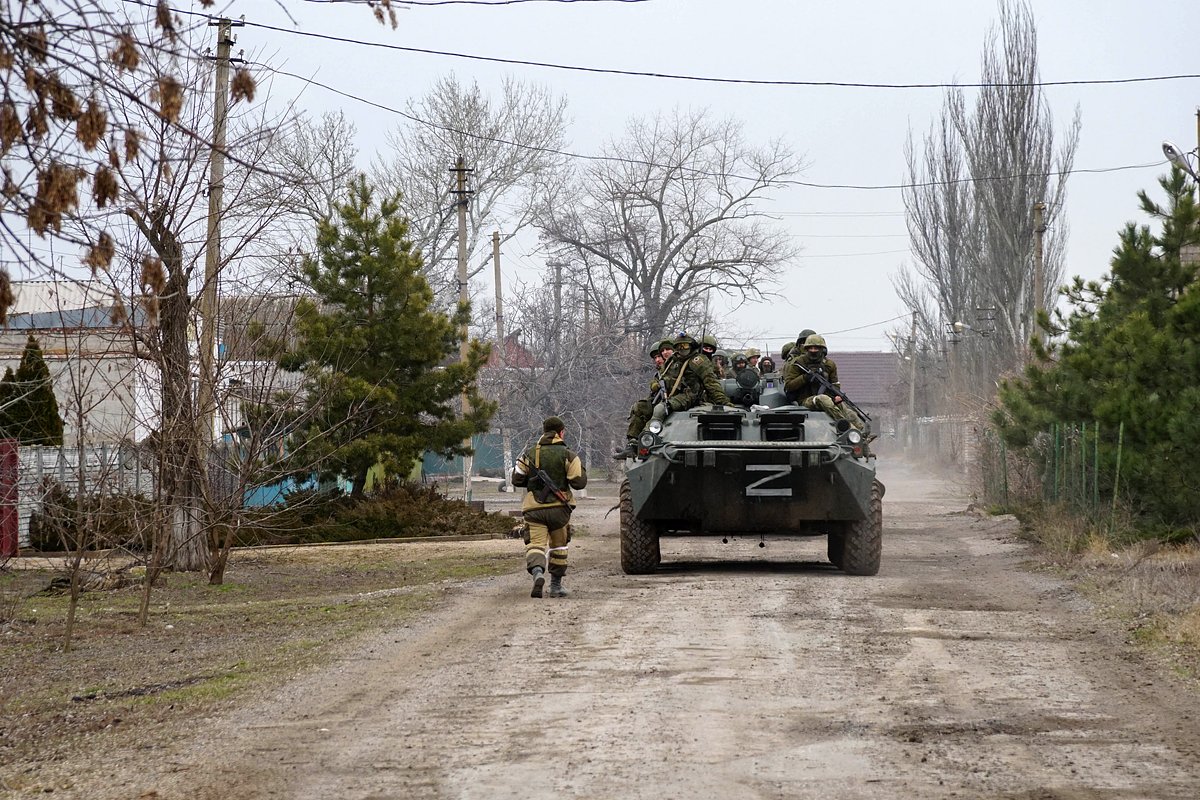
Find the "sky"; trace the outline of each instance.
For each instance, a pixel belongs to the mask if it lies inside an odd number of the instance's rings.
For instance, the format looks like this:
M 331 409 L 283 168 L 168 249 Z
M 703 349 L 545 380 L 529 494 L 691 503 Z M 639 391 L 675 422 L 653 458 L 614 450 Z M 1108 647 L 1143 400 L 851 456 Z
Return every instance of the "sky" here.
M 646 0 L 642 2 L 555 2 L 398 4 L 399 29 L 378 25 L 364 4 L 312 0 L 230 0 L 216 9 L 232 17 L 246 14 L 235 49 L 371 102 L 356 101 L 294 79 L 275 77 L 268 102 L 291 101 L 312 115 L 341 109 L 357 125 L 361 164 L 365 169 L 401 118 L 370 103 L 399 109 L 448 72 L 493 91 L 505 75 L 545 85 L 569 101 L 569 150 L 588 154 L 622 133 L 628 118 L 698 107 L 743 120 L 749 141 L 786 140 L 808 163 L 799 179 L 818 184 L 893 185 L 906 180 L 904 145 L 911 132 L 918 140 L 941 111 L 945 90 L 746 85 L 579 72 L 395 50 L 317 38 L 309 34 L 480 56 L 607 69 L 767 81 L 931 84 L 974 83 L 997 5 L 981 0 L 815 2 L 808 0 Z M 729 343 L 775 351 L 804 327 L 825 333 L 831 351 L 892 350 L 894 337 L 907 331 L 906 311 L 893 290 L 893 277 L 911 262 L 900 190 L 793 187 L 772 192 L 769 209 L 803 250 L 786 269 L 776 299 L 729 310 L 721 332 Z M 1075 169 L 1141 168 L 1071 175 L 1062 218 L 1068 228 L 1066 275 L 1095 279 L 1105 274 L 1118 232 L 1127 221 L 1139 220 L 1136 193 L 1166 171 L 1160 143 L 1169 138 L 1188 151 L 1197 147 L 1196 107 L 1200 100 L 1200 77 L 1118 84 L 1051 86 L 1044 90 L 1058 130 L 1066 128 L 1077 108 L 1083 121 Z M 1038 28 L 1041 78 L 1045 81 L 1113 80 L 1200 74 L 1196 43 L 1200 25 L 1195 4 L 1181 0 L 1029 0 Z M 507 243 L 502 259 L 505 286 L 535 282 L 545 260 L 532 238 Z M 177 0 L 178 9 L 202 10 Z

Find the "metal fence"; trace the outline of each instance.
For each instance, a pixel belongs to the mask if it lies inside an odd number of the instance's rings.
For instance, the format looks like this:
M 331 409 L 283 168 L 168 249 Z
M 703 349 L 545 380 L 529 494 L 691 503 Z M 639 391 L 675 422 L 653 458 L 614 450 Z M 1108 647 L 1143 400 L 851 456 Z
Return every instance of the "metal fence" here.
M 150 496 L 154 491 L 154 478 L 147 455 L 135 446 L 115 444 L 97 444 L 82 446 L 24 446 L 19 448 L 18 499 L 18 541 L 23 548 L 29 545 L 29 522 L 34 511 L 40 508 L 50 487 L 58 483 L 73 493 L 78 490 L 82 478 L 84 493 L 127 493 Z
M 981 440 L 978 468 L 984 496 L 989 503 L 1005 506 L 1033 501 L 1062 507 L 1097 524 L 1112 523 L 1120 493 L 1122 448 L 1124 437 L 1124 425 L 1104 429 L 1096 423 L 1081 422 L 1076 423 L 1055 423 L 1037 434 L 1031 446 L 1019 455 L 1011 453 L 994 430 L 988 429 Z

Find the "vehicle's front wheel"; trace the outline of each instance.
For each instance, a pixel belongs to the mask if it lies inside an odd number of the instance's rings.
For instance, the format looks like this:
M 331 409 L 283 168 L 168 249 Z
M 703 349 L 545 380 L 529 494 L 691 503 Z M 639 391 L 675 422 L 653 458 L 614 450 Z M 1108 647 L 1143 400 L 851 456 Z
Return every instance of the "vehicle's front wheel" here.
M 882 548 L 882 505 L 883 487 L 879 481 L 874 481 L 872 487 L 869 513 L 866 518 L 849 523 L 846 528 L 841 567 L 847 574 L 865 576 L 877 574 L 880 567 Z
M 661 558 L 658 531 L 653 524 L 637 519 L 633 510 L 632 493 L 629 481 L 625 479 L 620 488 L 620 525 L 621 567 L 626 574 L 652 574 L 659 566 Z
M 836 567 L 841 569 L 843 565 L 846 536 L 844 532 L 840 531 L 830 531 L 827 535 L 827 552 L 829 561 Z

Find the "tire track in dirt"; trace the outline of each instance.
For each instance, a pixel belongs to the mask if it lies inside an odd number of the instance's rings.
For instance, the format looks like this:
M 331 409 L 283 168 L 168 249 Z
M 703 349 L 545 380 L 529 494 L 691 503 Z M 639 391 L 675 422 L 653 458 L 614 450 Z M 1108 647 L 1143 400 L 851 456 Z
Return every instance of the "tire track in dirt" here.
M 1195 797 L 1197 700 L 1190 687 L 1148 669 L 1122 642 L 1120 631 L 1099 621 L 1054 578 L 1022 569 L 1025 552 L 1010 523 L 953 513 L 964 504 L 944 487 L 897 468 L 888 477 L 883 568 L 878 578 L 847 578 L 824 562 L 824 541 L 772 541 L 764 551 L 755 540 L 664 542 L 664 569 L 650 577 L 619 574 L 615 518 L 601 519 L 609 501 L 591 500 L 579 513 L 590 532 L 572 544 L 571 599 L 530 600 L 518 543 L 513 544 L 514 575 L 446 588 L 442 605 L 417 625 L 381 633 L 332 668 L 305 676 L 174 746 L 168 758 L 83 797 L 127 797 L 154 790 L 160 798 L 551 798 L 938 798 L 963 797 L 1124 800 Z

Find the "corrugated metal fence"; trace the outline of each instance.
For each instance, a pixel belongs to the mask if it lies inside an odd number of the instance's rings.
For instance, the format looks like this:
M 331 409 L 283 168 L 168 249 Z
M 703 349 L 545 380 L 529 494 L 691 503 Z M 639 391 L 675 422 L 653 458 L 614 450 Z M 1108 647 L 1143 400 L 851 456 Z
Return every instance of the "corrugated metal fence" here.
M 29 545 L 29 521 L 34 511 L 40 507 L 50 486 L 58 483 L 73 493 L 78 489 L 81 475 L 80 462 L 82 457 L 82 479 L 86 493 L 129 493 L 150 496 L 154 490 L 154 480 L 148 455 L 131 445 L 97 444 L 78 447 L 23 446 L 19 448 L 18 507 L 18 537 L 22 548 Z

